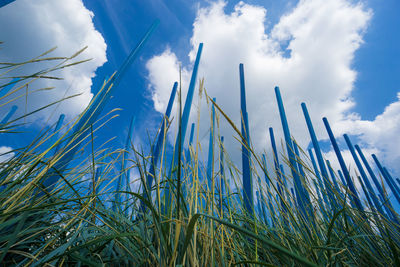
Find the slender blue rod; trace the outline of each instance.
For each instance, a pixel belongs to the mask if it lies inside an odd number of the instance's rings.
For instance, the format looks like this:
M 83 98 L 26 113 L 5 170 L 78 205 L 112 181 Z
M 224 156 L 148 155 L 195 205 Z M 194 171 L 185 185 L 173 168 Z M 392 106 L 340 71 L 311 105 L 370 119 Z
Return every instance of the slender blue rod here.
M 193 141 L 194 135 L 195 123 L 192 123 L 191 125 L 191 129 L 189 137 L 189 141 L 188 148 L 186 154 L 186 164 L 191 164 L 191 149 Z M 193 176 L 191 172 L 190 174 L 190 167 L 189 169 L 188 180 L 187 185 L 183 187 L 184 191 L 184 195 L 186 198 L 186 189 L 188 186 L 193 184 Z
M 301 212 L 306 220 L 308 220 L 308 216 L 306 215 L 304 190 L 298 175 L 298 169 L 295 155 L 294 154 L 294 150 L 290 133 L 285 112 L 280 92 L 279 87 L 275 87 L 275 92 L 279 110 L 282 125 L 286 144 L 288 156 L 290 162 L 292 175 L 294 180 L 294 185 L 298 204 Z M 310 206 L 311 208 L 311 203 Z
M 214 141 L 215 121 L 215 107 L 213 102 L 212 104 L 211 119 L 211 123 L 209 141 L 208 159 L 207 164 L 207 173 L 208 187 L 210 191 L 211 194 L 212 190 L 212 184 L 214 163 Z M 216 98 L 213 98 L 213 101 L 216 102 Z
M 383 169 L 387 176 L 390 181 L 394 187 L 397 192 L 397 194 L 400 194 L 400 190 L 392 176 L 390 174 L 386 167 L 383 167 Z
M 387 197 L 382 187 L 374 173 L 371 167 L 365 157 L 360 147 L 357 144 L 354 146 L 362 161 L 374 183 L 379 193 L 379 197 L 382 203 L 385 203 L 384 207 L 387 213 L 388 214 L 397 222 L 399 222 L 396 215 L 395 216 L 394 210 L 392 204 L 388 198 Z
M 265 154 L 262 154 L 262 163 L 265 170 L 264 172 L 265 180 L 268 188 L 269 190 L 270 185 L 270 181 L 268 175 L 267 169 L 266 158 Z
M 298 163 L 299 171 L 301 176 L 300 177 L 300 178 L 305 185 L 306 183 L 306 176 L 301 163 L 301 160 L 299 151 L 298 146 L 295 140 L 293 138 L 293 145 L 295 153 L 297 158 L 296 160 Z M 303 193 L 306 198 L 308 203 L 311 203 L 310 197 L 308 192 L 304 186 L 303 188 Z
M 175 179 L 176 172 L 174 175 L 171 171 L 176 168 L 179 161 L 180 148 L 183 148 L 183 145 L 185 138 L 191 107 L 197 78 L 198 70 L 199 65 L 203 47 L 203 43 L 200 43 L 198 47 L 197 53 L 190 81 L 188 91 L 186 98 L 184 107 L 180 123 L 180 131 L 178 131 L 174 148 L 174 155 L 172 159 L 169 173 L 173 174 L 170 178 Z M 165 202 L 164 211 L 170 207 L 171 202 L 170 187 L 168 183 L 167 183 L 164 190 Z
M 222 135 L 220 138 L 220 150 L 219 161 L 220 165 L 219 180 L 219 187 L 218 185 L 219 193 L 219 204 L 220 212 L 222 212 L 221 217 L 223 217 L 223 205 L 225 197 L 225 178 L 224 159 L 224 138 Z
M 146 178 L 146 182 L 147 190 L 144 190 L 144 197 L 148 199 L 147 192 L 150 192 L 152 187 L 153 181 L 155 177 L 155 171 L 157 167 L 158 160 L 165 137 L 166 133 L 166 128 L 169 124 L 169 120 L 173 105 L 177 90 L 178 84 L 179 83 L 175 82 L 172 89 L 165 114 L 162 119 L 162 124 L 158 136 L 156 144 L 153 148 L 152 155 L 151 164 Z M 144 212 L 145 211 L 145 207 L 143 202 L 141 202 L 140 210 Z M 191 127 L 194 128 L 194 123 Z M 190 151 L 189 154 L 190 157 Z
M 367 176 L 355 151 L 351 141 L 347 134 L 344 134 L 344 138 L 355 162 L 360 174 L 367 191 L 368 191 L 368 195 L 366 196 L 370 197 L 374 205 L 378 212 L 384 215 L 384 213 L 382 209 L 378 199 L 372 186 Z
M 329 160 L 326 160 L 326 162 L 328 169 L 330 173 L 331 178 L 333 182 L 333 184 L 335 188 L 335 189 L 340 195 L 342 198 L 342 195 L 338 184 L 336 178 L 334 171 L 331 165 Z
M 242 145 L 242 157 L 243 179 L 243 197 L 246 211 L 251 217 L 254 211 L 253 188 L 250 157 L 250 149 L 249 151 L 250 143 L 250 134 L 249 129 L 247 112 L 246 103 L 245 82 L 244 77 L 244 69 L 243 64 L 239 64 L 240 86 L 240 92 L 241 114 L 241 131 L 242 135 L 245 139 Z
M 158 160 L 165 137 L 165 130 L 169 123 L 169 120 L 173 105 L 177 90 L 178 84 L 179 83 L 175 82 L 172 89 L 168 103 L 165 115 L 162 119 L 162 123 L 158 137 L 157 142 L 152 153 L 152 157 L 151 164 L 149 171 L 149 173 L 147 176 L 147 186 L 148 190 L 151 190 L 152 185 L 155 174 L 155 171 L 157 166 Z
M 273 128 L 271 127 L 270 126 L 269 131 L 271 144 L 272 148 L 274 163 L 275 171 L 277 179 L 277 184 L 278 194 L 284 197 L 284 195 L 282 189 L 283 184 L 282 179 L 282 175 L 281 173 L 279 159 L 276 146 Z M 284 204 L 282 198 L 281 201 L 282 207 L 284 207 Z
M 189 163 L 191 162 L 191 153 L 190 148 L 192 147 L 194 135 L 195 123 L 192 123 L 191 125 L 191 129 L 189 138 L 189 142 L 188 147 L 187 154 L 186 158 L 188 164 Z
M 198 72 L 198 69 L 202 52 L 203 47 L 203 43 L 199 43 L 198 49 L 191 78 L 188 90 L 182 115 L 181 126 L 181 133 L 183 138 L 180 139 L 178 135 L 175 146 L 177 149 L 179 140 L 181 140 L 183 147 L 184 137 L 185 137 L 191 109 L 195 86 Z M 176 157 L 177 159 L 177 154 Z
M 363 208 L 357 192 L 355 187 L 352 181 L 344 161 L 337 143 L 329 124 L 328 120 L 324 117 L 323 120 L 324 124 L 329 136 L 332 145 L 340 165 L 348 186 L 352 195 L 352 198 L 356 207 L 361 211 L 363 211 Z
M 312 122 L 305 103 L 303 102 L 301 105 L 302 109 L 306 122 L 314 149 L 322 177 L 328 196 L 332 208 L 335 209 L 336 207 L 336 201 L 334 197 L 333 190 L 330 183 L 329 182 L 329 178 L 328 174 L 322 154 L 317 137 L 316 136 Z
M 393 194 L 397 200 L 400 205 L 400 197 L 391 181 L 388 176 L 386 172 L 384 170 L 381 164 L 375 154 L 372 154 L 372 158 L 373 158 L 381 173 L 386 182 L 389 186 Z
M 299 150 L 297 143 L 296 143 L 294 139 L 293 141 L 293 145 L 296 156 L 298 163 L 299 171 L 301 176 L 304 178 L 306 177 L 305 174 L 305 173 L 301 164 L 300 161 L 301 160 Z
M 343 185 L 346 186 L 347 186 L 347 184 L 341 171 L 342 170 L 339 170 L 337 171 Z
M 288 191 L 288 186 L 286 177 L 284 169 L 284 167 L 281 163 L 279 166 L 280 166 L 280 170 L 283 182 L 283 184 L 285 188 L 284 192 L 285 190 L 285 193 L 287 189 Z
M 224 138 L 225 137 L 221 136 L 220 141 L 220 185 L 222 197 L 226 196 L 225 195 L 225 177 L 224 160 Z
M 321 177 L 314 157 L 311 149 L 312 148 L 308 149 L 308 153 L 309 153 L 313 168 L 315 172 L 315 174 L 317 178 L 318 184 L 320 191 L 322 191 L 322 195 L 323 203 L 319 203 L 321 204 L 325 204 L 326 208 L 329 209 L 330 205 L 330 204 L 328 201 L 326 194 L 324 193 L 325 191 Z

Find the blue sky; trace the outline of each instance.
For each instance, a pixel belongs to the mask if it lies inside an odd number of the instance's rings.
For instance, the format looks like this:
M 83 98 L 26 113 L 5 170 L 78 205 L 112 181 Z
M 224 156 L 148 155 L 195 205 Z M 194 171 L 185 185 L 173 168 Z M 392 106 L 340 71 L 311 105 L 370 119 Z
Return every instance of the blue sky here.
M 116 70 L 153 21 L 158 18 L 161 22 L 139 57 L 134 63 L 106 109 L 121 108 L 120 115 L 99 133 L 97 140 L 99 144 L 115 136 L 114 147 L 122 147 L 125 141 L 130 118 L 136 116 L 134 135 L 135 143 L 145 143 L 149 137 L 153 138 L 159 122 L 165 98 L 163 94 L 177 78 L 173 63 L 182 62 L 184 89 L 188 79 L 192 62 L 188 55 L 193 55 L 199 41 L 205 42 L 204 59 L 199 75 L 205 78 L 207 91 L 238 121 L 238 80 L 237 67 L 244 59 L 249 103 L 255 109 L 249 111 L 253 141 L 260 151 L 269 148 L 266 132 L 268 126 L 274 126 L 280 135 L 276 115 L 277 107 L 272 94 L 274 85 L 281 86 L 294 136 L 304 145 L 308 144 L 304 121 L 301 116 L 300 101 L 306 101 L 321 139 L 328 138 L 322 129 L 321 117 L 328 116 L 337 135 L 349 133 L 369 152 L 377 153 L 389 167 L 394 168 L 400 158 L 398 133 L 400 120 L 397 94 L 400 90 L 400 34 L 397 30 L 400 20 L 396 13 L 400 6 L 399 1 L 391 0 L 383 2 L 378 0 L 360 1 L 331 0 L 283 1 L 228 1 L 223 5 L 214 1 L 155 0 L 143 1 L 110 0 L 106 1 L 88 0 L 60 1 L 56 4 L 48 4 L 43 0 L 28 4 L 26 0 L 18 0 L 0 9 L 0 25 L 13 22 L 13 27 L 0 28 L 0 37 L 5 43 L 0 51 L 0 61 L 32 57 L 57 44 L 59 53 L 70 53 L 85 45 L 89 45 L 89 51 L 85 56 L 96 58 L 82 73 L 93 82 L 77 83 L 78 73 L 71 79 L 60 86 L 60 95 L 67 87 L 83 89 L 88 93 L 95 93 L 104 79 Z M 37 131 L 46 125 L 45 119 L 50 113 L 45 113 L 17 136 L 3 136 L 0 145 L 15 148 L 28 142 Z M 31 49 L 24 49 L 23 44 L 15 45 L 21 26 L 36 25 L 41 33 L 30 36 Z M 88 96 L 71 109 L 67 106 L 59 109 L 73 117 L 87 102 Z M 207 107 L 204 103 L 201 110 L 204 115 L 202 124 L 207 126 Z M 259 51 L 244 40 L 239 40 L 242 36 L 257 43 Z M 227 143 L 231 134 L 225 125 L 221 125 L 221 131 L 227 135 Z M 49 29 L 51 20 L 65 30 Z M 45 18 L 38 14 L 40 5 L 48 12 Z M 73 14 L 82 19 L 72 27 Z M 246 23 L 257 32 L 240 28 Z M 200 134 L 204 138 L 208 129 L 204 125 Z M 170 66 L 165 70 L 160 70 L 157 66 Z M 265 97 L 261 101 L 256 97 L 265 93 Z M 158 96 L 158 107 L 154 103 L 154 96 Z M 237 145 L 232 145 L 232 152 L 237 152 Z M 53 31 L 57 32 L 57 38 L 50 37 Z M 228 91 L 231 99 L 223 99 Z M 220 70 L 221 76 L 215 74 L 215 69 Z M 315 51 L 309 51 L 307 46 L 314 47 Z M 161 80 L 170 83 L 160 86 Z M 322 19 L 316 14 L 326 14 Z M 257 116 L 258 110 L 265 115 Z M 5 114 L 5 107 L 0 113 Z

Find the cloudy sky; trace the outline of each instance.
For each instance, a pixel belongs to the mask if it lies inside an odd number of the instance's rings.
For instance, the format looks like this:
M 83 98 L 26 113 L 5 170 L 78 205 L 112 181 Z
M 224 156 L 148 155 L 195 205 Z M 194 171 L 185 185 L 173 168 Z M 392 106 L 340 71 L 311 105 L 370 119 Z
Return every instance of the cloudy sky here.
M 0 144 L 0 152 L 24 145 L 38 130 L 55 121 L 60 114 L 65 114 L 67 122 L 81 112 L 102 83 L 121 63 L 155 19 L 160 19 L 161 23 L 115 93 L 106 109 L 121 108 L 120 115 L 98 134 L 99 144 L 115 136 L 114 147 L 123 147 L 130 118 L 135 115 L 134 142 L 138 144 L 153 138 L 174 81 L 179 81 L 179 69 L 181 65 L 183 96 L 187 89 L 198 44 L 204 43 L 198 78 L 204 78 L 206 91 L 239 126 L 239 63 L 244 63 L 251 141 L 258 152 L 270 150 L 267 127 L 273 127 L 279 140 L 283 138 L 274 91 L 275 85 L 280 87 L 292 134 L 305 149 L 310 141 L 299 103 L 306 103 L 327 157 L 337 166 L 321 118 L 327 117 L 344 152 L 347 164 L 354 168 L 342 136 L 345 132 L 368 153 L 375 153 L 396 175 L 400 175 L 396 169 L 400 159 L 400 45 L 400 34 L 397 29 L 400 19 L 396 13 L 400 6 L 397 0 L 380 1 L 376 0 L 326 0 L 274 1 L 270 0 L 220 1 L 151 0 L 147 1 L 101 0 L 17 0 L 0 9 L 0 58 L 0 62 L 14 62 L 30 59 L 57 45 L 51 56 L 70 56 L 83 47 L 88 46 L 78 59 L 93 59 L 89 62 L 55 73 L 64 80 L 48 80 L 37 83 L 28 97 L 20 97 L 16 116 L 75 93 L 81 95 L 37 114 L 22 133 L 13 136 L 3 135 Z M 204 100 L 198 108 L 196 95 L 190 120 L 196 121 L 196 109 L 201 109 L 200 140 L 207 145 L 210 120 L 209 107 Z M 234 140 L 234 133 L 221 117 L 220 131 L 233 158 L 239 156 L 240 145 Z M 32 73 L 45 65 L 36 64 L 16 71 Z M 1 105 L 0 117 L 7 113 L 11 105 Z M 34 90 L 55 86 L 53 90 Z

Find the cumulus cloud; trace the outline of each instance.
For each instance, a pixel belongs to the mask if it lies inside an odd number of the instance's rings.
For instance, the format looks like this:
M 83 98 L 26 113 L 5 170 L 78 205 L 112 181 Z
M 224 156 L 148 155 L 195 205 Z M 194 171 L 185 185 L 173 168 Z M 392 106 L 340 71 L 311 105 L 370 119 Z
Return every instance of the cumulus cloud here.
M 161 112 L 165 112 L 172 88 L 174 82 L 179 80 L 180 74 L 183 81 L 189 81 L 190 74 L 185 67 L 181 69 L 181 74 L 179 73 L 180 69 L 180 63 L 177 58 L 175 54 L 171 52 L 170 48 L 168 48 L 160 55 L 154 56 L 147 62 L 146 67 L 147 69 L 151 70 L 149 74 L 149 78 L 152 83 L 152 87 L 157 89 L 152 92 L 152 99 L 154 103 L 154 107 L 157 111 Z
M 94 28 L 93 19 L 94 14 L 84 6 L 82 0 L 60 0 L 56 1 L 46 0 L 31 1 L 27 0 L 18 0 L 0 9 L 0 38 L 3 43 L 0 50 L 0 62 L 15 62 L 28 60 L 37 56 L 55 46 L 59 47 L 50 56 L 70 56 L 87 45 L 89 47 L 75 60 L 93 59 L 86 63 L 63 69 L 54 74 L 64 79 L 62 81 L 48 80 L 43 80 L 36 82 L 27 89 L 32 92 L 36 89 L 54 86 L 54 90 L 31 93 L 25 98 L 16 103 L 20 106 L 19 113 L 31 111 L 67 96 L 82 93 L 77 97 L 66 101 L 59 106 L 54 114 L 52 121 L 57 118 L 56 114 L 65 113 L 70 119 L 80 113 L 86 106 L 93 96 L 91 92 L 92 80 L 98 67 L 103 65 L 106 60 L 106 44 L 101 34 Z M 31 74 L 41 69 L 49 67 L 49 64 L 43 63 L 29 66 L 10 73 L 7 75 Z M 53 114 L 53 110 L 47 110 L 35 116 L 36 120 L 42 122 L 48 120 L 49 114 Z M 0 112 L 4 113 L 9 109 L 6 105 Z
M 373 120 L 363 120 L 359 118 L 345 122 L 343 126 L 349 129 L 354 134 L 358 134 L 360 139 L 363 143 L 363 147 L 376 148 L 379 150 L 374 152 L 380 157 L 380 159 L 390 167 L 395 168 L 400 160 L 400 138 L 399 134 L 400 130 L 400 93 L 397 94 L 398 100 L 387 106 L 384 111 Z M 394 169 L 396 175 L 399 175 L 398 170 Z
M 328 139 L 321 118 L 327 116 L 336 135 L 349 130 L 342 127 L 347 121 L 354 121 L 357 116 L 349 112 L 354 105 L 351 95 L 357 72 L 351 66 L 355 52 L 363 42 L 362 38 L 373 12 L 361 4 L 343 0 L 302 0 L 286 14 L 267 33 L 268 16 L 265 8 L 240 2 L 230 14 L 225 11 L 226 2 L 215 2 L 204 8 L 200 8 L 193 25 L 193 34 L 191 40 L 192 48 L 188 55 L 193 63 L 198 44 L 203 41 L 204 47 L 198 77 L 205 77 L 205 87 L 209 95 L 216 98 L 217 102 L 236 124 L 240 126 L 240 109 L 238 64 L 244 62 L 251 141 L 259 152 L 269 148 L 267 128 L 273 127 L 279 140 L 283 137 L 273 87 L 280 86 L 292 134 L 303 148 L 307 146 L 310 140 L 300 106 L 300 102 L 306 102 L 317 133 L 320 139 Z M 167 49 L 164 53 L 153 58 L 150 62 L 155 59 L 163 66 L 162 71 L 151 64 L 147 65 L 149 73 L 150 88 L 153 93 L 156 110 L 165 112 L 159 108 L 165 106 L 168 100 L 164 86 L 172 86 L 173 82 L 179 78 L 177 69 L 178 61 L 174 53 Z M 221 134 L 225 136 L 225 144 L 233 155 L 239 155 L 240 146 L 232 137 L 233 133 L 229 126 L 221 121 Z M 209 126 L 209 116 L 202 116 L 201 125 Z M 202 115 L 206 110 L 210 108 L 203 104 Z M 188 71 L 191 66 L 184 66 Z

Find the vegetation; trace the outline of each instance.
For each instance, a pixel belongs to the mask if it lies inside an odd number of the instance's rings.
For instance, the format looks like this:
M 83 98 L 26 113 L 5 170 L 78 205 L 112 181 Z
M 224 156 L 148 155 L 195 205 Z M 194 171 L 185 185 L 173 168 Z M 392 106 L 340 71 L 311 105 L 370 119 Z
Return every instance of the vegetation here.
M 184 107 L 179 93 L 178 133 L 172 153 L 167 153 L 166 137 L 172 120 L 170 113 L 179 84 L 175 82 L 167 110 L 150 153 L 139 152 L 131 142 L 130 129 L 125 149 L 107 150 L 107 144 L 95 148 L 94 139 L 97 131 L 116 115 L 116 109 L 101 117 L 103 107 L 156 25 L 153 25 L 119 70 L 106 80 L 85 111 L 74 121 L 63 125 L 63 115 L 53 127 L 43 131 L 29 146 L 13 150 L 8 159 L 0 163 L 0 261 L 5 266 L 57 266 L 66 265 L 89 266 L 109 265 L 134 266 L 211 266 L 239 265 L 246 266 L 400 266 L 399 216 L 394 209 L 385 185 L 390 187 L 391 195 L 400 195 L 396 182 L 376 158 L 381 174 L 374 173 L 358 146 L 354 149 L 347 135 L 345 138 L 360 173 L 359 177 L 351 177 L 342 158 L 327 120 L 323 119 L 342 169 L 336 173 L 323 158 L 305 104 L 301 104 L 315 149 L 307 154 L 298 146 L 290 134 L 279 89 L 275 89 L 279 109 L 285 134 L 284 153 L 278 155 L 272 128 L 270 134 L 273 150 L 274 166 L 266 166 L 265 155 L 259 155 L 251 145 L 245 99 L 244 68 L 240 65 L 242 124 L 240 130 L 205 92 L 201 79 L 198 87 L 199 101 L 206 101 L 211 109 L 209 158 L 206 163 L 199 160 L 198 128 L 192 125 L 187 151 L 184 143 L 197 76 L 197 68 L 201 57 L 202 43 L 199 47 L 187 98 Z M 48 56 L 51 51 L 24 63 L 0 63 L 0 78 L 5 78 L 13 69 L 40 61 L 54 62 L 54 67 L 31 75 L 20 77 L 0 86 L 0 107 L 6 105 L 5 99 L 39 79 L 50 79 L 54 71 L 80 63 L 73 61 L 79 53 L 67 58 L 53 58 Z M 218 135 L 218 120 L 227 120 L 242 144 L 242 166 L 235 166 L 224 148 L 223 137 Z M 1 135 L 12 134 L 19 128 L 21 120 L 33 112 L 12 120 L 14 107 L 0 124 Z M 362 186 L 364 199 L 353 183 L 356 178 Z M 131 180 L 139 180 L 140 188 L 133 190 L 130 186 Z M 131 169 L 137 169 L 138 177 L 130 177 Z M 42 108 L 54 106 L 57 102 Z

